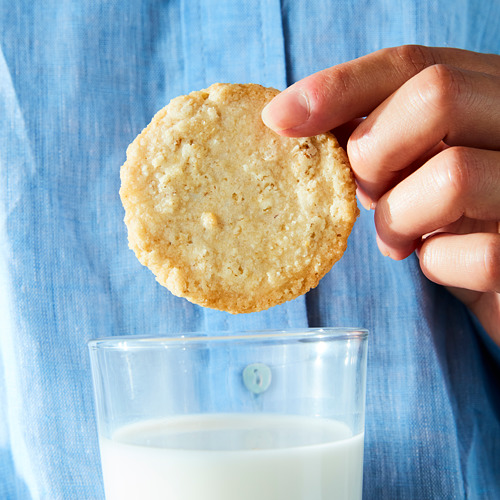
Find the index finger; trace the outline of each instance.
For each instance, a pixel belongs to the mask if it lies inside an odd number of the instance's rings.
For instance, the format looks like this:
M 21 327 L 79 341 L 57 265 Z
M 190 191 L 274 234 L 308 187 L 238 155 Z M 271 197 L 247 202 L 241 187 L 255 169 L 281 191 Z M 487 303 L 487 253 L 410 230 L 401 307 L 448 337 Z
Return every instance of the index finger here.
M 404 46 L 384 49 L 348 62 L 315 73 L 295 83 L 272 100 L 263 110 L 262 117 L 265 124 L 281 135 L 293 137 L 311 136 L 331 130 L 355 118 L 366 116 L 375 108 L 407 81 L 427 67 L 437 64 L 447 64 L 459 68 L 496 75 L 500 75 L 498 56 L 491 54 L 479 54 L 460 49 L 448 48 L 434 48 L 416 45 Z

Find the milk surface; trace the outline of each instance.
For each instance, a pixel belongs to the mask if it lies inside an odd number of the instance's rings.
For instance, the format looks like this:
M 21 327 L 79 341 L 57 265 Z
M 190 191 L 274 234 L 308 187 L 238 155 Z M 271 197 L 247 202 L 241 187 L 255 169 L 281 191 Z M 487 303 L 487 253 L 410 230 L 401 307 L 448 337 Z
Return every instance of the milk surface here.
M 362 487 L 363 433 L 353 436 L 345 424 L 329 420 L 310 417 L 271 415 L 214 414 L 210 415 L 180 417 L 140 422 L 119 429 L 111 439 L 100 438 L 103 475 L 107 500 L 361 500 Z

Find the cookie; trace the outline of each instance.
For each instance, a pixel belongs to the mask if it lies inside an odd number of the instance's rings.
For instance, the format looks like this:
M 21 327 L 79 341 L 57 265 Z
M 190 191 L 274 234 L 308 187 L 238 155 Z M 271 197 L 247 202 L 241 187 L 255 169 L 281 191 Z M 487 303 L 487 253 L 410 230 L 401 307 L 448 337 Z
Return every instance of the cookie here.
M 176 98 L 156 114 L 151 122 L 127 149 L 127 159 L 121 169 L 121 197 L 124 207 L 129 243 L 140 262 L 154 273 L 158 282 L 176 295 L 200 305 L 233 313 L 246 313 L 262 310 L 295 298 L 313 288 L 345 251 L 348 238 L 358 213 L 355 195 L 355 184 L 346 154 L 332 134 L 328 133 L 309 138 L 290 138 L 279 136 L 264 125 L 261 119 L 261 110 L 279 91 L 254 84 L 215 84 L 206 89 Z

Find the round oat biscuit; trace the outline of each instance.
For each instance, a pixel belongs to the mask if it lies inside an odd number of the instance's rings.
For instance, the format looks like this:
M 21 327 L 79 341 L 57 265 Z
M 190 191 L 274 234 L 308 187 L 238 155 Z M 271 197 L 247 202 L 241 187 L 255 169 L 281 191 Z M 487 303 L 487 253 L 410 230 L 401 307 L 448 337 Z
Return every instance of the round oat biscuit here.
M 313 288 L 345 251 L 348 237 L 358 213 L 355 195 L 355 185 L 346 154 L 330 133 L 308 138 L 290 138 L 279 136 L 264 125 L 261 119 L 261 110 L 279 91 L 254 84 L 214 84 L 210 88 L 175 98 L 156 114 L 152 121 L 127 149 L 127 160 L 121 169 L 121 197 L 125 210 L 130 245 L 140 262 L 155 274 L 158 282 L 175 294 L 203 306 L 235 313 L 259 311 L 295 298 Z

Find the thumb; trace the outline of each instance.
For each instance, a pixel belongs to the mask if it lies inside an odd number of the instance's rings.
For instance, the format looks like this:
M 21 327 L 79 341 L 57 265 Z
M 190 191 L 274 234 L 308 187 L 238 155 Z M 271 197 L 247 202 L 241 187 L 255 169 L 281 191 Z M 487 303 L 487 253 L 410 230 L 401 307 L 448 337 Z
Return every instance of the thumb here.
M 269 128 L 282 135 L 292 137 L 312 136 L 334 129 L 356 118 L 365 116 L 389 95 L 393 89 L 388 87 L 386 78 L 380 78 L 378 86 L 376 82 L 377 75 L 369 69 L 374 63 L 369 56 L 320 71 L 309 76 L 297 82 L 276 96 L 262 111 L 262 120 Z
M 265 124 L 282 135 L 295 137 L 316 135 L 333 129 L 353 119 L 366 116 L 405 82 L 427 66 L 442 61 L 447 62 L 468 59 L 468 52 L 449 49 L 435 49 L 416 46 L 403 46 L 378 51 L 348 62 L 325 69 L 300 80 L 278 95 L 263 109 L 262 118 Z
M 327 131 L 340 124 L 335 119 L 334 113 L 328 97 L 332 93 L 325 87 L 320 87 L 320 78 L 318 74 L 314 74 L 296 83 L 282 92 L 266 105 L 262 112 L 262 120 L 269 128 L 282 135 L 292 137 L 310 136 Z

